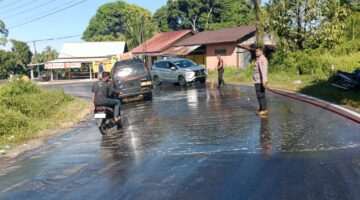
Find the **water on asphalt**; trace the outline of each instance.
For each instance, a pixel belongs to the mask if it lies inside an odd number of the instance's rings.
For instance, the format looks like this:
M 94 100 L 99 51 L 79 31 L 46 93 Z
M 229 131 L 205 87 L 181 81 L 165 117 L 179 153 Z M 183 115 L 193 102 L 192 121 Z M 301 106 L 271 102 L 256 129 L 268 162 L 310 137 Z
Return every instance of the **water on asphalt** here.
M 17 164 L 11 168 L 2 171 L 0 175 L 0 199 L 233 199 L 360 199 L 360 125 L 338 115 L 317 107 L 271 93 L 267 93 L 269 116 L 261 118 L 254 114 L 258 107 L 253 87 L 229 86 L 220 90 L 208 86 L 192 85 L 186 88 L 168 85 L 155 88 L 153 101 L 124 104 L 122 114 L 127 117 L 123 122 L 123 130 L 112 130 L 108 136 L 101 136 L 94 121 L 90 118 L 82 122 L 70 132 L 62 136 L 49 139 L 46 145 L 27 153 L 18 159 Z M 74 85 L 59 85 L 67 92 L 83 98 L 90 98 L 91 84 L 83 84 Z

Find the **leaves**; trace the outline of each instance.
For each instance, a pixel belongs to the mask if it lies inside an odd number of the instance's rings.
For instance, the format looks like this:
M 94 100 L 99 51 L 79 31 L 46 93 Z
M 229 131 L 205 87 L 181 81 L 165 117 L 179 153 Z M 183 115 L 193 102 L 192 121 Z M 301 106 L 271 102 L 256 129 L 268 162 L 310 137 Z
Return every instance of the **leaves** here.
M 0 45 L 5 45 L 7 41 L 6 39 L 8 35 L 8 30 L 7 30 L 5 25 L 3 21 L 1 19 L 0 22 Z
M 346 6 L 342 6 L 339 0 L 293 0 L 289 1 L 285 0 L 272 0 L 268 8 L 269 18 L 267 23 L 277 37 L 279 46 L 280 46 L 286 50 L 302 50 L 308 48 L 316 48 L 320 46 L 324 46 L 328 48 L 332 48 L 336 45 L 344 41 L 345 31 L 345 20 L 349 13 L 349 11 Z
M 151 20 L 151 15 L 150 11 L 140 7 L 133 5 L 128 4 L 123 1 L 115 1 L 117 2 L 109 3 L 105 4 L 99 8 L 95 16 L 91 19 L 89 24 L 87 28 L 84 32 L 82 38 L 86 41 L 122 41 L 126 39 L 126 42 L 129 48 L 132 48 L 138 45 L 147 38 L 151 37 L 156 31 L 156 27 Z
M 31 63 L 35 63 L 33 64 L 39 63 L 43 63 L 52 60 L 57 59 L 59 54 L 56 50 L 57 49 L 53 49 L 51 46 L 47 46 L 39 55 L 39 53 L 34 55 L 32 58 Z
M 169 0 L 166 5 L 157 10 L 154 15 L 154 20 L 162 31 L 190 29 L 197 31 L 212 30 L 222 28 L 233 27 L 253 23 L 254 21 L 253 11 L 251 1 L 247 0 Z
M 12 46 L 13 44 L 12 51 L 15 57 L 16 61 L 17 64 L 24 68 L 26 67 L 26 65 L 30 63 L 32 55 L 32 53 L 30 50 L 29 46 L 24 42 L 15 40 L 11 40 Z

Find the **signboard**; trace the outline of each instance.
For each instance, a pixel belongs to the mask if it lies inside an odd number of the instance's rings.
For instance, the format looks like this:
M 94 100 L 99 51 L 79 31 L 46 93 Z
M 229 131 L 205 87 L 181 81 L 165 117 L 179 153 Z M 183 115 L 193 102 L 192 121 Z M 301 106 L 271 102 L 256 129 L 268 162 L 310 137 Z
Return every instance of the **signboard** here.
M 79 68 L 81 67 L 81 63 L 45 63 L 45 69 L 60 69 L 75 68 Z

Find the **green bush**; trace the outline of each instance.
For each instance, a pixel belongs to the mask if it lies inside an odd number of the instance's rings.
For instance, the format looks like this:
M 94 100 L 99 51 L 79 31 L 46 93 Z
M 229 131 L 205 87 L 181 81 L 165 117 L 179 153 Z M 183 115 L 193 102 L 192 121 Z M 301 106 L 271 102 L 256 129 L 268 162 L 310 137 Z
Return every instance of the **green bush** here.
M 294 75 L 297 74 L 301 75 L 316 74 L 323 74 L 328 72 L 324 70 L 331 66 L 327 61 L 318 56 L 315 55 L 310 52 L 305 52 L 301 51 L 291 52 L 278 51 L 273 54 L 272 60 L 271 58 L 270 63 L 270 72 L 275 72 L 284 71 Z
M 0 137 L 15 134 L 21 132 L 25 134 L 29 134 L 33 133 L 38 129 L 37 125 L 50 116 L 54 115 L 64 104 L 74 100 L 74 98 L 64 93 L 64 91 L 58 90 L 50 90 L 44 89 L 32 83 L 19 81 L 14 81 L 1 85 L 0 90 Z M 27 139 L 27 136 L 23 137 Z

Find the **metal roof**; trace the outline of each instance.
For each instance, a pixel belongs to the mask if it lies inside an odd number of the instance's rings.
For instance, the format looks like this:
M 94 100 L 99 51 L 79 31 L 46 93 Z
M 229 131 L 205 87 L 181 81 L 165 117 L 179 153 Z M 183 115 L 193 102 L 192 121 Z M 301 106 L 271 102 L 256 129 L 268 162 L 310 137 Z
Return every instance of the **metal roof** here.
M 56 59 L 51 61 L 45 62 L 47 63 L 93 63 L 91 62 L 95 61 L 99 62 L 104 61 L 108 59 L 107 57 L 99 58 L 95 58 L 95 57 L 93 58 L 66 58 L 64 59 L 65 58 Z
M 192 46 L 185 46 L 171 47 L 160 53 L 163 55 L 187 55 L 201 46 L 202 45 L 194 45 Z
M 122 54 L 125 50 L 125 42 L 121 41 L 119 42 L 86 42 L 68 43 L 64 43 L 61 50 L 58 58 L 60 59 L 73 58 L 92 58 L 109 57 Z
M 256 29 L 256 25 L 246 25 L 242 26 L 233 28 L 228 28 L 211 31 L 206 31 L 198 33 L 197 34 L 193 36 L 183 40 L 173 45 L 176 46 L 184 46 L 197 45 L 212 44 L 219 43 L 236 42 L 241 39 L 250 34 L 255 33 Z
M 157 34 L 148 40 L 144 43 L 138 46 L 130 51 L 134 54 L 142 54 L 145 52 L 146 54 L 153 53 L 158 53 L 164 50 L 184 37 L 188 35 L 193 35 L 194 33 L 190 30 L 183 30 L 179 31 L 167 32 L 162 32 Z

